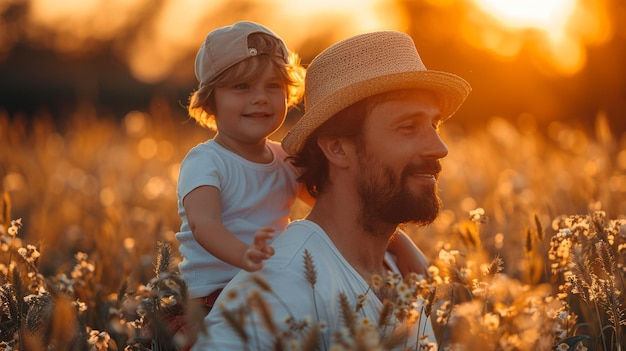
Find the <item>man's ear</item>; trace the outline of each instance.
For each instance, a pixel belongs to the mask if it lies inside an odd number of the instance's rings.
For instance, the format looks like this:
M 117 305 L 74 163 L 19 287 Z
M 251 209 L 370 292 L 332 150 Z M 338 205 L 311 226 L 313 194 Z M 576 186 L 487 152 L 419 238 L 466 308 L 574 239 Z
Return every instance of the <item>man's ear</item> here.
M 348 163 L 348 154 L 349 142 L 346 138 L 334 137 L 323 136 L 319 136 L 317 141 L 318 145 L 327 158 L 330 164 L 334 164 L 340 167 L 347 167 Z

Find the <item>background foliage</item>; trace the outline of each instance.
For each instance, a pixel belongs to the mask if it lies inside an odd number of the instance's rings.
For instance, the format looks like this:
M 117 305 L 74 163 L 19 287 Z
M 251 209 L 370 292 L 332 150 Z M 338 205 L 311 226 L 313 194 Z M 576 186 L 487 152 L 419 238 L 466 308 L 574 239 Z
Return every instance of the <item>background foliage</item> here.
M 171 105 L 156 96 L 146 112 L 131 111 L 121 120 L 100 114 L 91 105 L 81 105 L 60 124 L 44 113 L 31 119 L 21 115 L 0 115 L 0 180 L 5 198 L 2 211 L 3 236 L 0 253 L 0 282 L 15 284 L 14 267 L 20 267 L 24 284 L 22 292 L 61 286 L 72 289 L 67 305 L 57 303 L 55 309 L 65 307 L 68 316 L 77 303 L 81 315 L 76 319 L 93 331 L 108 331 L 106 343 L 125 343 L 142 335 L 115 334 L 110 322 L 121 318 L 110 310 L 130 295 L 140 296 L 146 289 L 155 293 L 157 286 L 183 285 L 178 281 L 170 282 L 177 260 L 174 236 L 179 226 L 175 194 L 178 165 L 190 147 L 212 136 L 186 119 L 183 108 Z M 608 219 L 626 218 L 626 139 L 615 137 L 603 115 L 597 116 L 595 130 L 585 129 L 560 123 L 542 125 L 527 114 L 514 121 L 494 116 L 485 124 L 469 130 L 451 120 L 442 127 L 443 138 L 450 150 L 440 181 L 444 209 L 437 221 L 427 228 L 405 228 L 433 262 L 439 261 L 442 248 L 461 247 L 467 255 L 488 262 L 495 256 L 502 258 L 501 272 L 520 284 L 536 287 L 548 284 L 554 296 L 563 290 L 564 279 L 551 270 L 550 251 L 554 246 L 550 239 L 560 231 L 554 221 L 563 215 L 590 215 L 602 209 Z M 624 246 L 615 256 L 618 277 L 624 275 L 624 250 Z M 49 337 L 60 330 L 52 328 L 59 320 L 45 318 Z M 292 216 L 300 219 L 306 212 L 306 208 L 297 205 Z M 19 254 L 32 260 L 26 266 L 18 258 L 17 248 L 29 250 Z M 171 254 L 163 254 L 160 243 L 172 244 Z M 624 228 L 618 227 L 617 239 L 624 237 Z M 279 140 L 288 124 L 273 137 Z M 13 237 L 7 234 L 7 228 L 15 228 Z M 9 323 L 5 315 L 0 323 Z M 12 289 L 13 296 L 23 296 Z

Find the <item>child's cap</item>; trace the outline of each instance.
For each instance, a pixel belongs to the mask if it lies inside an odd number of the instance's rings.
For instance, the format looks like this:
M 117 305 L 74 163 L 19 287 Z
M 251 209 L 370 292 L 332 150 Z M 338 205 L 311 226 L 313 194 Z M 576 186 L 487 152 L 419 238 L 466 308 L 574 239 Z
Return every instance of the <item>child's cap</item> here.
M 210 32 L 201 46 L 196 56 L 195 65 L 195 74 L 198 80 L 202 84 L 208 82 L 232 66 L 250 57 L 260 54 L 256 48 L 248 47 L 248 36 L 253 33 L 263 33 L 271 36 L 277 39 L 281 45 L 275 55 L 282 58 L 287 62 L 288 58 L 288 51 L 282 39 L 267 28 L 257 23 L 246 21 L 242 21 L 229 26 L 218 28 Z

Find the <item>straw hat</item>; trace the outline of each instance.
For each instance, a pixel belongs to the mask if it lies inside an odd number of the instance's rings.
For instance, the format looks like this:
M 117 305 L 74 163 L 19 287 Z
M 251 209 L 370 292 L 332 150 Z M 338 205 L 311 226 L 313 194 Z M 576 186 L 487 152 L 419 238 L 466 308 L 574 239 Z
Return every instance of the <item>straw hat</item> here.
M 354 36 L 334 44 L 315 57 L 308 67 L 305 81 L 304 114 L 282 140 L 282 145 L 289 155 L 296 155 L 301 149 L 307 137 L 318 127 L 341 110 L 365 98 L 382 93 L 400 89 L 415 88 L 431 90 L 439 97 L 442 119 L 447 119 L 459 108 L 471 91 L 469 83 L 454 74 L 438 71 L 427 70 L 422 61 L 410 36 L 404 33 L 393 31 L 379 31 Z

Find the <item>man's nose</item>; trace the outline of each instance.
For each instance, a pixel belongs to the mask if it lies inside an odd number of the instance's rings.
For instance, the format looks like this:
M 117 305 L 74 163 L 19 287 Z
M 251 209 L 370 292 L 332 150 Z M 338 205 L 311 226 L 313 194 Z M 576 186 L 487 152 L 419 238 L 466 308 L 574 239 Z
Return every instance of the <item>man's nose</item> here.
M 446 157 L 449 151 L 447 145 L 443 141 L 437 131 L 433 130 L 433 132 L 429 136 L 424 144 L 422 153 L 424 157 L 440 159 Z

